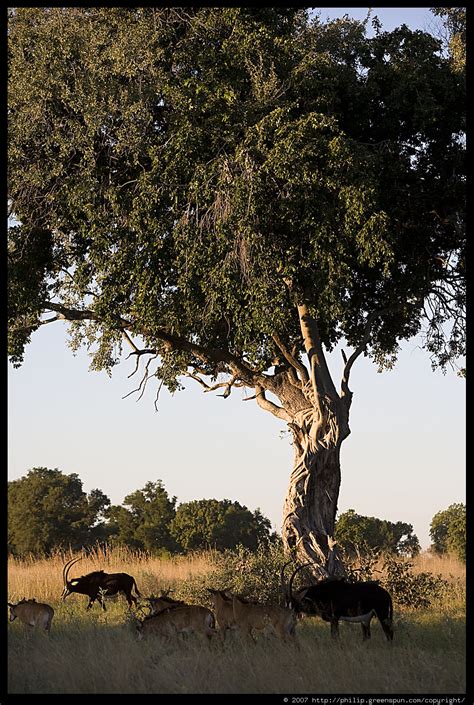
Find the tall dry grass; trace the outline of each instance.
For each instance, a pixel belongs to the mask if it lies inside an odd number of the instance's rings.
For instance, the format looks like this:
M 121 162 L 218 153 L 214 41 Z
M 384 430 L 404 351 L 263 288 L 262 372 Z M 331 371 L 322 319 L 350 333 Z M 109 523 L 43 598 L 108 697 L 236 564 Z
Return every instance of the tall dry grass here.
M 362 642 L 360 625 L 340 624 L 341 637 L 338 643 L 331 639 L 329 625 L 316 618 L 306 618 L 297 624 L 297 645 L 285 645 L 270 637 L 261 637 L 255 645 L 236 636 L 223 643 L 217 638 L 208 643 L 192 637 L 161 642 L 159 638 L 137 641 L 133 619 L 123 598 L 108 602 L 105 614 L 98 606 L 86 612 L 87 597 L 71 594 L 64 603 L 58 599 L 62 589 L 61 573 L 64 557 L 58 554 L 49 560 L 9 561 L 9 598 L 32 597 L 50 604 L 56 609 L 50 637 L 15 622 L 9 626 L 9 693 L 40 694 L 134 693 L 138 694 L 215 693 L 418 694 L 465 693 L 465 662 L 464 593 L 453 591 L 444 605 L 435 605 L 425 610 L 403 610 L 395 607 L 395 637 L 393 643 L 386 642 L 380 625 L 373 621 L 371 642 Z M 73 567 L 76 575 L 103 568 L 108 571 L 125 571 L 134 574 L 143 596 L 167 587 L 175 587 L 178 593 L 182 582 L 211 572 L 214 555 L 206 553 L 168 560 L 149 557 L 121 549 L 109 552 L 107 558 L 95 554 Z M 453 586 L 462 583 L 464 566 L 440 559 L 428 566 L 429 558 L 421 556 L 416 568 L 453 577 Z
M 102 569 L 108 572 L 126 572 L 134 576 L 140 591 L 144 595 L 150 595 L 173 586 L 194 576 L 207 573 L 212 565 L 212 552 L 192 553 L 186 556 L 178 556 L 170 558 L 160 558 L 138 551 L 132 551 L 125 547 L 118 547 L 109 550 L 105 555 L 101 552 L 92 550 L 77 563 L 71 567 L 69 578 Z M 62 568 L 71 555 L 58 552 L 51 557 L 42 559 L 28 558 L 24 559 L 8 558 L 8 588 L 9 598 L 15 600 L 24 597 L 35 597 L 47 601 L 57 600 L 63 589 Z
M 413 563 L 413 572 L 430 572 L 437 575 L 439 574 L 445 579 L 449 581 L 458 580 L 465 581 L 466 575 L 466 565 L 453 555 L 438 555 L 429 551 L 424 551 L 410 561 Z

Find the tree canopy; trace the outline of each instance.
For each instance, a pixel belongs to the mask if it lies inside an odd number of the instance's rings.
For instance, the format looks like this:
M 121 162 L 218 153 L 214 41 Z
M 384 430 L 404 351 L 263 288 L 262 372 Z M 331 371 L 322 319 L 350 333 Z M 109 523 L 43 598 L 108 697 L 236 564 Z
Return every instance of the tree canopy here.
M 181 547 L 185 550 L 212 548 L 219 550 L 234 548 L 239 545 L 254 550 L 261 544 L 269 541 L 271 524 L 258 509 L 253 512 L 235 501 L 210 499 L 203 499 L 180 504 L 171 525 L 171 532 Z
M 52 470 L 44 467 L 30 469 L 26 476 L 8 483 L 8 543 L 9 551 L 16 555 L 48 553 L 54 549 L 71 547 L 77 549 L 104 538 L 105 525 L 104 520 L 110 500 L 100 489 L 94 489 L 87 495 L 82 488 L 82 482 L 76 473 L 66 475 L 57 469 Z
M 346 551 L 350 555 L 355 555 L 358 551 L 362 555 L 369 549 L 376 549 L 382 552 L 408 556 L 416 555 L 420 550 L 420 545 L 417 537 L 413 532 L 413 525 L 403 522 L 392 522 L 374 517 L 369 517 L 357 514 L 352 508 L 340 515 L 336 523 L 335 537 L 338 542 Z
M 436 8 L 431 8 L 434 14 L 442 18 L 444 30 L 444 37 L 441 31 L 442 39 L 447 47 L 454 69 L 460 72 L 464 72 L 466 64 L 466 7 L 438 7 Z
M 462 561 L 466 562 L 466 506 L 462 503 L 454 503 L 444 510 L 438 512 L 433 516 L 430 527 L 430 535 L 432 542 L 432 549 L 435 553 L 442 554 L 450 553 L 456 556 Z
M 379 362 L 389 362 L 398 350 L 398 340 L 413 336 L 426 323 L 426 344 L 435 362 L 444 365 L 464 349 L 462 328 L 464 245 L 462 214 L 464 197 L 463 82 L 439 53 L 439 41 L 428 34 L 403 27 L 367 39 L 363 23 L 345 19 L 323 24 L 300 10 L 268 8 L 19 8 L 9 22 L 9 195 L 12 212 L 20 223 L 9 230 L 11 350 L 13 362 L 20 363 L 24 346 L 46 310 L 73 322 L 74 340 L 92 345 L 95 368 L 109 368 L 118 361 L 123 339 L 135 334 L 161 358 L 153 372 L 173 389 L 190 365 L 214 376 L 223 371 L 250 384 L 276 361 L 288 365 L 282 347 L 297 357 L 303 350 L 295 303 L 304 299 L 317 319 L 322 341 L 330 350 L 341 337 L 357 347 L 364 337 L 367 315 L 384 311 L 374 323 L 368 352 Z
M 125 544 L 133 548 L 142 549 L 156 553 L 162 551 L 176 551 L 177 545 L 170 533 L 170 524 L 175 515 L 176 497 L 170 498 L 161 481 L 153 482 L 147 482 L 143 489 L 134 492 L 126 496 L 122 506 L 111 506 L 107 513 L 108 522 L 107 526 L 111 543 Z

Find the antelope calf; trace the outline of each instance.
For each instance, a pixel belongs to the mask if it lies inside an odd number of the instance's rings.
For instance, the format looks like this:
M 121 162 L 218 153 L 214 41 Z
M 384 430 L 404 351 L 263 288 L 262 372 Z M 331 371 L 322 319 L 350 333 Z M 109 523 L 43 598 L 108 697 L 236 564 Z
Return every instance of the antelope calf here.
M 32 627 L 38 626 L 43 629 L 49 634 L 54 611 L 52 607 L 46 604 L 41 603 L 37 603 L 35 599 L 31 599 L 27 600 L 24 598 L 16 604 L 7 603 L 10 608 L 10 622 L 13 622 L 17 617 L 22 622 Z
M 140 640 L 145 635 L 153 634 L 165 637 L 174 636 L 178 634 L 186 634 L 195 633 L 202 634 L 210 638 L 215 634 L 215 621 L 213 613 L 208 609 L 204 607 L 196 605 L 183 605 L 181 606 L 174 606 L 166 608 L 156 614 L 147 616 L 137 625 L 138 637 Z
M 183 601 L 172 599 L 174 598 L 169 597 L 167 593 L 165 593 L 158 597 L 152 596 L 145 598 L 150 608 L 150 614 L 147 616 L 154 616 L 164 610 L 178 607 L 187 605 Z
M 283 640 L 287 641 L 289 637 L 294 638 L 295 634 L 296 616 L 295 612 L 291 609 L 274 605 L 266 605 L 254 602 L 250 602 L 236 595 L 232 595 L 232 600 L 234 619 L 239 628 L 255 641 L 253 630 L 261 631 L 270 626 L 271 631 Z
M 224 639 L 225 639 L 228 630 L 235 630 L 237 625 L 235 620 L 231 593 L 225 590 L 207 589 L 211 596 L 211 600 L 219 629 Z

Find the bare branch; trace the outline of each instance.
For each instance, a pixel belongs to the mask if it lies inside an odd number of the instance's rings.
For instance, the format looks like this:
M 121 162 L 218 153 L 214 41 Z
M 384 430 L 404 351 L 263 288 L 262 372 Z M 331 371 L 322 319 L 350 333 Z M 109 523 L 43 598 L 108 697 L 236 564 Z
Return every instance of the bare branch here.
M 229 380 L 211 385 L 207 384 L 202 378 L 195 374 L 186 371 L 185 375 L 194 379 L 200 384 L 204 387 L 204 393 L 214 391 L 223 387 L 225 387 L 224 394 L 220 395 L 216 395 L 226 398 L 230 395 L 232 386 L 243 387 L 244 383 L 240 381 L 234 376 Z
M 365 326 L 361 342 L 348 359 L 343 351 L 341 351 L 345 365 L 343 372 L 341 383 L 341 390 L 340 397 L 346 401 L 347 406 L 350 406 L 352 394 L 348 386 L 349 378 L 351 369 L 355 361 L 365 350 L 367 345 L 370 340 L 371 329 L 375 319 L 386 313 L 390 309 L 382 309 L 382 310 L 374 312 L 368 315 Z
M 148 372 L 149 366 L 152 360 L 157 358 L 159 354 L 155 354 L 154 356 L 147 361 L 145 368 L 144 374 L 138 388 L 130 392 L 123 397 L 122 398 L 124 399 L 136 392 L 141 391 L 141 392 L 137 400 L 137 402 L 142 398 L 146 388 L 146 385 L 151 376 L 155 375 L 149 375 Z M 161 384 L 160 387 L 161 389 Z
M 159 397 L 160 392 L 164 382 L 162 379 L 157 389 L 157 391 L 154 402 L 155 411 L 158 411 L 157 405 Z
M 209 385 L 202 379 L 196 374 L 194 374 L 190 372 L 185 372 L 184 374 L 198 382 L 200 385 L 204 387 L 205 391 L 209 391 L 210 389 Z
M 72 309 L 56 303 L 47 301 L 43 303 L 44 308 L 51 311 L 56 311 L 58 314 L 58 319 L 71 321 L 86 320 L 99 320 L 99 317 L 92 311 L 85 309 Z
M 122 331 L 123 336 L 133 349 L 133 351 L 128 355 L 126 359 L 127 359 L 134 354 L 138 355 L 147 354 L 155 354 L 157 350 L 151 349 L 140 349 L 134 342 L 131 338 L 127 331 L 124 328 Z

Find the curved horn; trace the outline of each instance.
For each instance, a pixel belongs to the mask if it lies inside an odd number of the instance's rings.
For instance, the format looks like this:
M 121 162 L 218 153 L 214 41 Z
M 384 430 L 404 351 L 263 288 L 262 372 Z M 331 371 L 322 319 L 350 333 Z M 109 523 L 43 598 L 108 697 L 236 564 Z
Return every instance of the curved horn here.
M 312 564 L 312 562 L 308 562 L 304 564 L 301 564 L 303 565 L 297 567 L 293 572 L 290 578 L 288 588 L 288 595 L 291 606 L 293 603 L 293 601 L 292 586 L 294 578 L 299 571 L 308 566 Z
M 280 571 L 280 582 L 284 600 L 285 600 L 285 604 L 288 604 L 290 600 L 290 596 L 288 593 L 288 587 L 285 583 L 284 572 L 285 568 L 292 563 L 292 560 L 287 561 L 282 567 Z
M 67 579 L 70 567 L 75 563 L 82 559 L 82 555 L 80 557 L 72 559 L 65 564 L 63 568 L 63 575 L 64 585 L 66 585 L 67 581 Z

